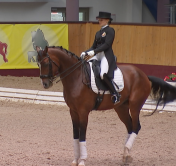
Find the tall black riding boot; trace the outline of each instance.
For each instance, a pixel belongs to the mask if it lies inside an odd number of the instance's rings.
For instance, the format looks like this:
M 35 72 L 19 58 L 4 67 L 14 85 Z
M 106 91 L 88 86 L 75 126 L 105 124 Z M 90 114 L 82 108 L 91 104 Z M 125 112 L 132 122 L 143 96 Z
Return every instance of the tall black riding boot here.
M 112 94 L 111 99 L 114 104 L 116 104 L 120 102 L 120 98 L 121 96 L 116 90 L 112 81 L 108 76 L 109 75 L 105 74 L 103 76 L 103 80 L 109 89 L 111 93 Z

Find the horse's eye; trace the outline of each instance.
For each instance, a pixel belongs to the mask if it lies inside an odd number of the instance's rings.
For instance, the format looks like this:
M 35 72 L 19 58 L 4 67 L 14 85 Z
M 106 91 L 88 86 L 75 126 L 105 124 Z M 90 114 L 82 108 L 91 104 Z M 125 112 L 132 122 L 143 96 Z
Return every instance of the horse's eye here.
M 43 62 L 43 66 L 47 67 L 49 64 L 49 62 L 45 62 L 44 64 Z

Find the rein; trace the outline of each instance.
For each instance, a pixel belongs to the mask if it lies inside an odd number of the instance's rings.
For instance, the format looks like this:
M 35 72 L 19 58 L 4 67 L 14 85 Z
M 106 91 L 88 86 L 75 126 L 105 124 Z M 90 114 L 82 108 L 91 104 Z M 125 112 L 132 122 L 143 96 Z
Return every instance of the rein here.
M 78 61 L 78 62 L 66 70 L 61 73 L 60 74 L 56 75 L 56 79 L 57 77 L 60 77 L 60 79 L 58 81 L 56 81 L 57 84 L 59 81 L 63 80 L 66 77 L 74 71 L 79 67 L 85 62 L 85 60 Z M 76 67 L 71 71 L 63 77 L 61 78 L 60 76 L 68 71 L 74 67 Z M 77 65 L 78 63 L 79 65 Z M 81 63 L 80 62 L 81 62 Z M 79 63 L 80 63 L 80 64 Z M 77 65 L 77 66 L 76 65 Z

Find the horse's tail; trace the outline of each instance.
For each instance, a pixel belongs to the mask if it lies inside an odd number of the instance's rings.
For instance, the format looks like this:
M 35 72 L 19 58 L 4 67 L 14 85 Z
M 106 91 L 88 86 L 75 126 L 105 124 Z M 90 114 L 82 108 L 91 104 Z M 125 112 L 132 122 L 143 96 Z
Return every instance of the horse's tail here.
M 173 86 L 169 84 L 163 80 L 159 78 L 152 76 L 148 76 L 148 77 L 152 84 L 152 92 L 154 99 L 155 99 L 157 100 L 157 104 L 155 109 L 152 113 L 151 115 L 156 111 L 159 104 L 162 104 L 164 109 L 166 104 L 175 100 L 176 98 L 176 87 Z

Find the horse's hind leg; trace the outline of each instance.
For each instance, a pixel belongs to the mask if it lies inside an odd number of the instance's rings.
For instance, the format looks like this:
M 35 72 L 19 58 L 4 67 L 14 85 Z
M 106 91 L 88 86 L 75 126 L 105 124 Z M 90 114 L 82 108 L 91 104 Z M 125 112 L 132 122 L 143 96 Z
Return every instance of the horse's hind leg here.
M 133 130 L 132 125 L 132 121 L 131 117 L 129 113 L 129 109 L 128 102 L 124 103 L 124 104 L 120 106 L 116 109 L 115 110 L 117 113 L 120 119 L 125 125 L 127 129 L 128 134 L 127 135 L 127 139 L 126 137 L 125 144 L 126 144 L 129 138 L 132 133 Z M 123 160 L 124 163 L 128 163 L 132 162 L 132 158 L 129 153 L 130 152 L 125 150 L 127 149 L 124 149 L 124 153 Z
M 144 103 L 146 98 L 145 97 L 144 95 L 143 97 L 141 96 L 140 98 L 136 99 L 136 95 L 134 100 L 130 100 L 129 103 L 130 113 L 132 121 L 132 131 L 125 145 L 124 151 L 124 155 L 123 157 L 125 164 L 127 161 L 127 163 L 129 162 L 129 158 L 131 158 L 129 154 L 134 142 L 136 137 L 138 133 L 141 128 L 140 121 L 139 122 L 139 117 L 140 111 Z

